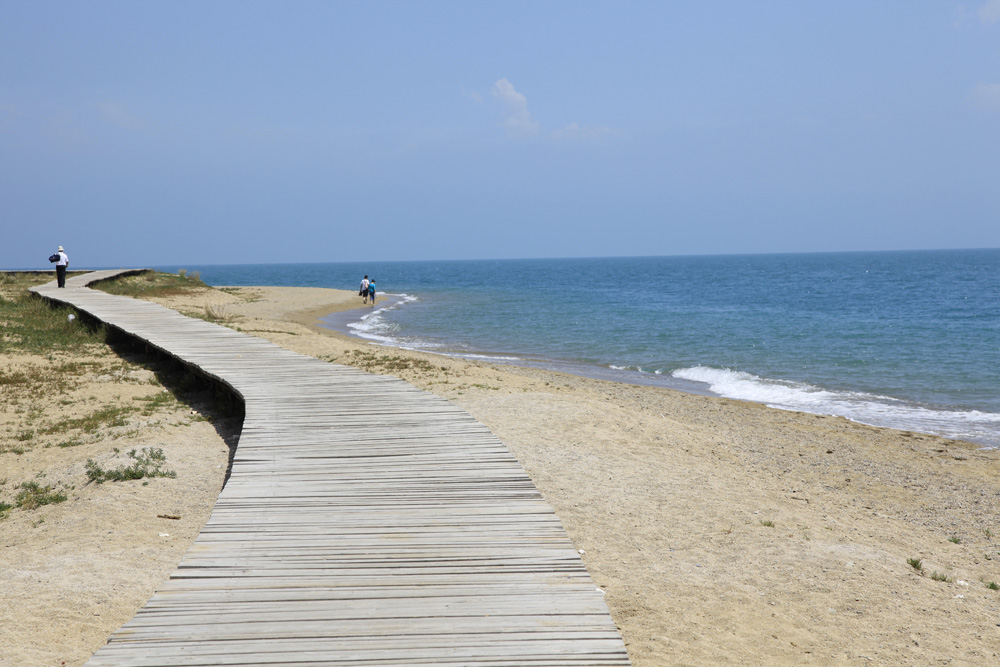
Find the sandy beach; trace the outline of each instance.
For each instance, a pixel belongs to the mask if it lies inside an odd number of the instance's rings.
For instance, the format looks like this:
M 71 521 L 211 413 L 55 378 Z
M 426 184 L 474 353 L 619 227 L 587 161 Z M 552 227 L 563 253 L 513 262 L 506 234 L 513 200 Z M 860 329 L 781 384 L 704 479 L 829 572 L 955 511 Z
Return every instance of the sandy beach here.
M 154 300 L 185 313 L 204 314 L 207 307 L 230 326 L 304 354 L 397 376 L 456 403 L 486 425 L 512 450 L 560 518 L 608 603 L 635 665 L 988 665 L 1000 662 L 1000 591 L 987 585 L 1000 581 L 1000 453 L 959 441 L 861 425 L 838 418 L 776 410 L 757 404 L 584 378 L 549 371 L 488 364 L 376 346 L 321 327 L 318 317 L 362 305 L 357 294 L 318 288 L 241 287 L 213 289 Z M 5 402 L 0 478 L 14 483 L 48 470 L 49 478 L 76 485 L 69 501 L 30 512 L 15 510 L 1 523 L 0 577 L 4 590 L 0 621 L 0 665 L 79 665 L 131 616 L 170 572 L 207 518 L 220 487 L 232 433 L 191 417 L 199 408 L 183 404 L 117 436 L 70 448 L 35 449 L 21 456 L 9 452 L 22 414 Z M 82 460 L 149 444 L 163 447 L 177 478 L 87 485 Z M 160 392 L 144 371 L 131 370 L 134 381 L 112 381 L 95 373 L 72 396 L 90 405 L 124 400 L 130 392 Z M 4 359 L 5 370 L 40 360 Z M 54 399 L 36 409 L 69 410 Z

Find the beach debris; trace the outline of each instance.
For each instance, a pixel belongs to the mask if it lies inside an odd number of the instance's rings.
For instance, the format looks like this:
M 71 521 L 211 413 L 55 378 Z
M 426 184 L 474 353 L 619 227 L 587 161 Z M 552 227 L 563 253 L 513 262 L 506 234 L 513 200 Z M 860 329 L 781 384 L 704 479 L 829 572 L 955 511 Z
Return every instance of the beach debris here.
M 170 536 L 169 533 L 159 533 L 159 537 L 168 537 Z
M 73 314 L 69 314 L 68 317 L 68 321 L 71 322 L 75 320 L 75 315 Z
M 165 519 L 178 520 L 182 518 L 180 515 L 162 514 L 158 514 L 157 517 Z

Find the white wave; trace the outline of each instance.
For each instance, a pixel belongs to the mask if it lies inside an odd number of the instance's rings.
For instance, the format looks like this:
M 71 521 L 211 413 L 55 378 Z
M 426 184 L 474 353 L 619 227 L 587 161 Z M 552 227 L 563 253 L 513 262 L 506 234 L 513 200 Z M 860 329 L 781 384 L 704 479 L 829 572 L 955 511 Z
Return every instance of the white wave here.
M 777 407 L 821 406 L 834 399 L 834 393 L 801 383 L 767 380 L 745 372 L 703 367 L 697 367 L 674 370 L 671 375 L 676 378 L 699 382 L 709 385 L 712 392 L 727 397 L 763 403 Z
M 354 334 L 362 338 L 390 345 L 397 344 L 393 335 L 398 330 L 397 326 L 386 321 L 384 313 L 397 309 L 401 304 L 416 300 L 416 297 L 407 298 L 408 295 L 392 295 L 386 294 L 382 297 L 389 299 L 381 306 L 373 309 L 358 320 L 347 324 L 347 328 Z
M 452 353 L 456 356 L 462 358 L 473 359 L 503 361 L 524 361 L 523 358 L 514 356 L 492 355 L 484 354 L 462 353 Z
M 350 333 L 356 336 L 382 345 L 417 351 L 425 351 L 434 352 L 444 348 L 444 344 L 400 335 L 400 326 L 385 319 L 385 314 L 395 310 L 402 306 L 421 300 L 416 296 L 405 294 L 394 294 L 384 293 L 382 304 L 364 315 L 359 320 L 347 323 L 346 326 Z
M 400 303 L 409 303 L 414 302 L 420 300 L 418 296 L 405 294 L 406 293 L 402 293 L 397 295 L 388 295 L 400 298 Z
M 841 416 L 864 424 L 931 433 L 996 445 L 1000 429 L 1000 414 L 969 410 L 938 409 L 906 402 L 890 397 L 861 392 L 831 391 L 800 382 L 766 379 L 744 372 L 698 366 L 676 370 L 671 375 L 676 378 L 707 384 L 712 393 L 731 398 L 761 403 L 776 408 Z
M 620 366 L 612 364 L 608 364 L 608 368 L 612 370 L 623 371 L 627 371 L 644 372 L 641 367 L 632 365 Z

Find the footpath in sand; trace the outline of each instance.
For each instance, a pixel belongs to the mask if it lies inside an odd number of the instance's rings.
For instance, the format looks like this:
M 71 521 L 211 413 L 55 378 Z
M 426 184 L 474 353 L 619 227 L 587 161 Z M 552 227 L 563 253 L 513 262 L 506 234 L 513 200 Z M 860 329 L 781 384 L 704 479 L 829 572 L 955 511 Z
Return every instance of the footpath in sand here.
M 768 409 L 762 405 L 589 379 L 533 369 L 493 365 L 375 346 L 321 328 L 316 317 L 361 304 L 355 294 L 316 288 L 245 287 L 210 290 L 154 300 L 187 313 L 210 313 L 236 328 L 304 354 L 394 375 L 455 402 L 491 429 L 513 451 L 560 518 L 608 602 L 635 665 L 987 665 L 1000 663 L 1000 591 L 987 586 L 1000 580 L 1000 454 L 957 441 L 854 424 L 843 419 Z M 182 453 L 172 454 L 173 437 L 150 426 L 129 437 L 163 440 L 169 463 L 178 462 L 178 478 L 122 483 L 111 513 L 79 501 L 13 514 L 1 524 L 0 579 L 4 580 L 0 665 L 78 665 L 139 607 L 179 558 L 198 526 L 175 527 L 167 541 L 156 514 L 194 514 L 176 503 L 209 504 L 221 485 L 221 475 L 193 483 L 197 458 L 181 473 Z M 201 470 L 216 470 L 226 456 L 224 435 L 211 429 L 177 438 L 206 437 Z M 101 530 L 116 536 L 114 557 L 100 557 L 108 546 L 92 536 Z M 11 477 L 11 461 L 24 457 L 0 454 L 0 478 Z M 160 553 L 163 564 L 143 570 L 144 555 Z M 132 495 L 146 504 L 134 510 L 123 504 Z M 78 492 L 85 499 L 95 492 L 89 485 Z

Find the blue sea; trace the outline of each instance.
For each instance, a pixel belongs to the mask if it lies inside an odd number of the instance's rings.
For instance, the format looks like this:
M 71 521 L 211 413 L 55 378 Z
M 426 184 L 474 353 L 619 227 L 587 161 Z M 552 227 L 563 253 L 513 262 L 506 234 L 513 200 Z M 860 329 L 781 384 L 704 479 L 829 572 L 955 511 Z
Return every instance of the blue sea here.
M 314 286 L 356 290 L 363 274 L 374 276 L 381 296 L 380 305 L 329 319 L 330 326 L 382 344 L 513 364 L 539 366 L 590 376 L 759 402 L 779 408 L 846 417 L 862 423 L 932 433 L 1000 447 L 1000 250 L 930 251 L 523 260 L 494 260 L 156 267 L 168 271 L 197 271 L 211 285 Z

